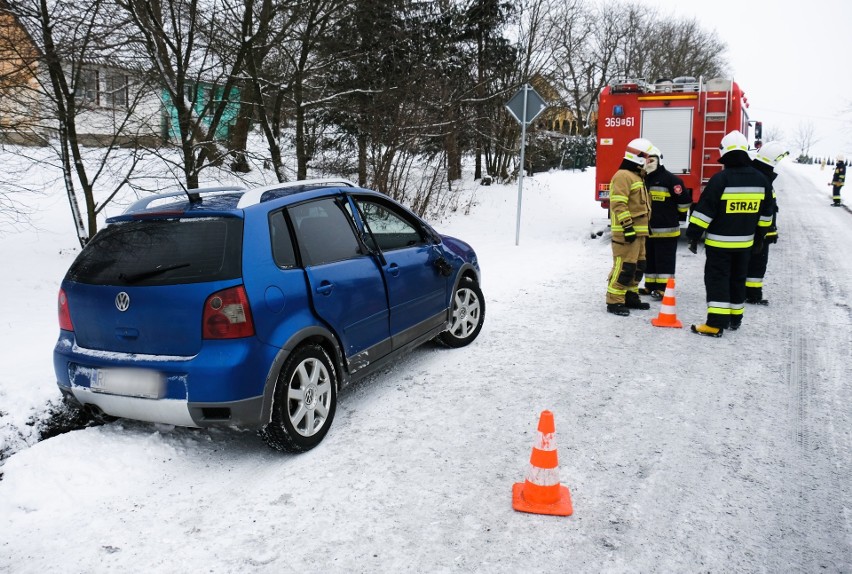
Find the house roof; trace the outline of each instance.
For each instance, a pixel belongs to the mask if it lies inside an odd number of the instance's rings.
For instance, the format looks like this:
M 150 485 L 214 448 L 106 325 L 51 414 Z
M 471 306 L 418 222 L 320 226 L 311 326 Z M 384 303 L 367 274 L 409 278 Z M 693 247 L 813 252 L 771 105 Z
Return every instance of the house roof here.
M 62 60 L 99 66 L 141 71 L 151 68 L 139 38 L 133 36 L 135 29 L 116 7 L 109 2 L 97 3 L 81 2 L 73 0 L 47 0 L 53 42 Z M 45 53 L 45 40 L 42 28 L 42 16 L 39 2 L 35 0 L 0 0 L 0 13 L 6 13 L 15 21 L 41 55 Z

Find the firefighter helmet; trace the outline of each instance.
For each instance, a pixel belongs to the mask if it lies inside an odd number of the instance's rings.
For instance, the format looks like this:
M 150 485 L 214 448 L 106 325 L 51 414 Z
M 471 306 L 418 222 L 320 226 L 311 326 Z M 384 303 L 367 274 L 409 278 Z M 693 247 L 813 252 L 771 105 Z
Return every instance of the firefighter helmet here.
M 789 152 L 785 148 L 780 142 L 775 141 L 771 141 L 762 145 L 756 152 L 755 159 L 774 168 Z
M 724 136 L 721 141 L 720 146 L 720 158 L 725 156 L 727 153 L 735 151 L 742 151 L 748 153 L 748 142 L 744 134 L 737 130 L 734 130 Z
M 640 166 L 644 166 L 645 162 L 645 158 L 649 156 L 652 149 L 656 149 L 650 141 L 644 138 L 636 138 L 629 142 L 625 150 L 624 158 Z
M 845 158 L 843 154 L 838 154 L 836 160 L 837 162 L 841 162 L 841 163 L 845 161 Z

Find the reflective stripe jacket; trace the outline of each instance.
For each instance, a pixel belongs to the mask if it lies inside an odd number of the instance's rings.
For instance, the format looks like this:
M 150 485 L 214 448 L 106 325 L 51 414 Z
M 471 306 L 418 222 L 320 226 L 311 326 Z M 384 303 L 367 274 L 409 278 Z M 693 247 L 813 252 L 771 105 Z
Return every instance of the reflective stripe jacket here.
M 653 238 L 680 237 L 680 220 L 685 218 L 691 204 L 691 192 L 685 189 L 681 179 L 665 169 L 661 164 L 656 170 L 645 176 L 645 184 L 651 200 L 650 235 Z
M 773 168 L 764 163 L 757 160 L 753 160 L 752 165 L 765 176 L 773 187 L 772 192 L 773 201 L 775 202 L 775 206 L 772 221 L 765 234 L 766 239 L 773 238 L 776 240 L 778 235 L 777 228 L 777 215 L 778 211 L 777 204 L 777 196 L 774 189 L 774 182 L 777 176 Z
M 842 187 L 845 183 L 846 165 L 844 162 L 838 161 L 836 165 L 832 181 L 832 185 L 838 187 Z
M 772 224 L 775 208 L 771 185 L 765 176 L 753 167 L 749 166 L 727 167 L 712 177 L 703 191 L 690 219 L 687 235 L 690 239 L 697 239 L 706 231 L 705 246 L 730 249 L 743 249 L 752 247 L 756 234 L 762 239 Z
M 632 225 L 637 236 L 647 236 L 649 232 L 648 222 L 650 211 L 650 201 L 643 181 L 639 174 L 627 169 L 619 169 L 613 177 L 610 187 L 610 220 L 613 239 L 624 240 L 624 228 Z

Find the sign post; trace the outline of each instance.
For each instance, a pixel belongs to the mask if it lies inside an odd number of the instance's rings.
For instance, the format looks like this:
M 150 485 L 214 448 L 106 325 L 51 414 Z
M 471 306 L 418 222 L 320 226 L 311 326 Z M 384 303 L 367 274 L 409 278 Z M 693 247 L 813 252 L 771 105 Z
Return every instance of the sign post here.
M 516 222 L 516 238 L 515 245 L 519 244 L 522 198 L 526 140 L 526 127 L 547 108 L 545 101 L 541 97 L 529 84 L 525 84 L 507 103 L 506 107 L 511 115 L 520 123 L 522 128 L 520 150 L 520 166 L 518 178 L 518 196 Z

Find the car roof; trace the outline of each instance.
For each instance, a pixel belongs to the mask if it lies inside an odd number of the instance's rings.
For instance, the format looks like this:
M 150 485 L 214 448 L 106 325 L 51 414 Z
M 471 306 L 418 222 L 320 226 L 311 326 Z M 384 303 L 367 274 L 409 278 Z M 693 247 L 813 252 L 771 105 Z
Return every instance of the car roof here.
M 225 186 L 201 188 L 186 191 L 182 190 L 157 194 L 140 199 L 129 206 L 121 215 L 109 218 L 108 222 L 131 219 L 146 215 L 183 214 L 189 212 L 209 214 L 240 210 L 284 197 L 289 197 L 313 191 L 330 191 L 343 188 L 354 189 L 358 186 L 348 180 L 327 178 L 278 183 L 257 188 L 250 189 L 240 186 Z

